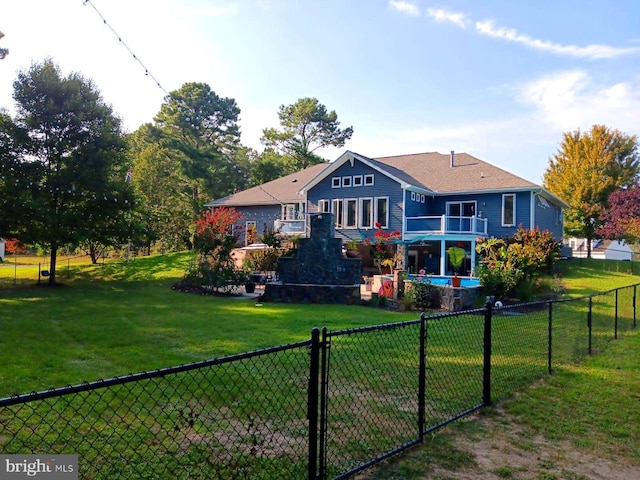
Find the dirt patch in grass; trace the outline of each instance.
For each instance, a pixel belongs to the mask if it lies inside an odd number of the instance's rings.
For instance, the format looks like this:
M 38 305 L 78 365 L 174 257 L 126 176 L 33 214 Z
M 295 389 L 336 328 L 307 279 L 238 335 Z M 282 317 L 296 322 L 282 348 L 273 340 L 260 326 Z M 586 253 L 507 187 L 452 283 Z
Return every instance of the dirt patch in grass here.
M 519 480 L 621 480 L 640 479 L 640 466 L 627 458 L 608 458 L 606 451 L 600 453 L 579 448 L 570 440 L 552 441 L 518 424 L 517 419 L 501 411 L 497 411 L 489 415 L 477 415 L 462 422 L 477 422 L 477 425 L 466 428 L 467 432 L 448 432 L 444 435 L 451 435 L 452 446 L 457 450 L 468 453 L 474 460 L 471 465 L 457 467 L 432 465 L 432 470 L 423 479 L 492 480 L 508 479 Z
M 519 423 L 517 418 L 499 409 L 470 416 L 434 433 L 425 440 L 424 444 L 401 455 L 392 458 L 354 477 L 357 480 L 586 480 L 623 480 L 640 479 L 640 463 L 633 458 L 617 456 L 605 446 L 595 451 L 577 446 L 581 439 L 551 440 Z

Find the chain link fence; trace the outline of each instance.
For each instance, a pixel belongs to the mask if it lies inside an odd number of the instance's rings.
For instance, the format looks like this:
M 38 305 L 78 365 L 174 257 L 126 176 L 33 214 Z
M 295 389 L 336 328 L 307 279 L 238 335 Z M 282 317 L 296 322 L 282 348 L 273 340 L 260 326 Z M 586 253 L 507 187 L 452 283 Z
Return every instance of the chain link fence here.
M 4 454 L 32 452 L 64 454 L 78 454 L 81 479 L 298 479 L 306 477 L 308 452 L 307 390 L 309 378 L 309 341 L 293 345 L 179 367 L 6 399 L 0 402 L 0 451 Z
M 0 454 L 78 454 L 80 478 L 87 479 L 343 479 L 422 441 L 424 435 L 508 395 L 556 369 L 579 362 L 636 328 L 637 285 L 577 299 L 523 304 L 494 309 L 489 303 L 484 309 L 428 316 L 413 321 L 330 332 L 315 329 L 308 341 L 202 362 L 0 400 Z

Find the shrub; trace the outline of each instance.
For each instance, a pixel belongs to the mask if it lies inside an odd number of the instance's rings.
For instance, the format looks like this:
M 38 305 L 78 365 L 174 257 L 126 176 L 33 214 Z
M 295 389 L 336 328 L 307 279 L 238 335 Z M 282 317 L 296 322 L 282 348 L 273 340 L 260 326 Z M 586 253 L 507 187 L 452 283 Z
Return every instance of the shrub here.
M 493 262 L 491 263 L 482 263 L 478 269 L 477 274 L 481 284 L 485 290 L 486 294 L 495 296 L 497 298 L 503 298 L 514 291 L 520 281 L 523 277 L 523 272 L 510 266 L 504 262 Z
M 229 291 L 237 286 L 245 283 L 248 275 L 242 270 L 235 270 L 235 261 L 230 255 L 237 242 L 237 232 L 233 232 L 232 227 L 234 223 L 244 217 L 232 208 L 221 207 L 210 212 L 203 213 L 200 219 L 195 222 L 192 229 L 193 233 L 193 243 L 196 253 L 193 263 L 185 276 L 185 283 L 192 285 L 199 285 L 212 287 L 217 290 Z
M 430 279 L 426 274 L 425 270 L 421 269 L 418 275 L 413 278 L 411 282 L 411 287 L 405 289 L 405 297 L 410 298 L 404 302 L 406 304 L 410 302 L 418 309 L 422 310 L 434 307 L 435 290 Z
M 476 250 L 483 258 L 477 274 L 487 294 L 502 298 L 515 292 L 523 299 L 531 297 L 537 286 L 536 280 L 540 273 L 551 271 L 554 264 L 560 256 L 561 243 L 555 241 L 549 231 L 531 230 L 526 230 L 520 227 L 514 236 L 505 240 L 499 239 L 490 239 L 478 242 Z

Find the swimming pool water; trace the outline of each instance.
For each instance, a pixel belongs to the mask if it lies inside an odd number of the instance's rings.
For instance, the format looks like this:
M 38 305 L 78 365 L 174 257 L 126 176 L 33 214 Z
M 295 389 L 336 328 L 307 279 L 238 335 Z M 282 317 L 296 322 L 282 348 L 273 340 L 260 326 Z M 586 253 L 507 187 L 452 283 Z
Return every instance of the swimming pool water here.
M 451 277 L 447 277 L 429 276 L 429 279 L 433 285 L 437 285 L 441 286 L 450 285 L 451 283 Z M 461 287 L 479 287 L 480 285 L 479 279 L 475 278 L 461 278 Z M 415 274 L 408 277 L 411 281 L 416 278 Z

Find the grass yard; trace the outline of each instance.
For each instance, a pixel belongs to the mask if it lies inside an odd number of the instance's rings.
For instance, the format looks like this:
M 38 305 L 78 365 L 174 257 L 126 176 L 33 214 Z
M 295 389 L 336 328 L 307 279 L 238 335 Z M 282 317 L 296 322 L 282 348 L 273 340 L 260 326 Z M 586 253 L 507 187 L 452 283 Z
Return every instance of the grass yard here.
M 0 289 L 0 307 L 3 319 L 0 340 L 0 397 L 176 365 L 309 339 L 311 328 L 326 325 L 331 331 L 417 319 L 418 312 L 399 313 L 363 306 L 257 304 L 249 299 L 193 295 L 173 291 L 169 286 L 182 277 L 190 259 L 187 253 L 139 258 L 128 265 L 121 261 L 101 265 L 69 264 L 58 288 L 24 286 Z M 126 447 L 140 463 L 159 462 L 162 449 L 184 449 L 197 457 L 185 461 L 203 463 L 199 455 L 212 455 L 209 434 L 239 427 L 238 419 L 248 416 L 278 431 L 297 432 L 305 421 L 305 377 L 309 369 L 306 347 L 297 349 L 237 364 L 240 369 L 207 369 L 105 390 L 98 395 L 80 394 L 36 407 L 43 420 L 37 423 L 58 433 L 51 438 L 63 449 L 79 452 L 99 469 L 113 464 L 107 458 L 118 455 L 119 443 L 108 443 L 111 436 L 126 440 Z M 332 390 L 331 427 L 341 431 L 329 439 L 329 461 L 333 469 L 356 458 L 367 461 L 378 448 L 390 448 L 415 434 L 415 397 L 417 337 L 414 323 L 395 331 L 377 330 L 374 336 L 355 333 L 331 340 Z M 437 424 L 464 406 L 471 407 L 481 402 L 482 316 L 476 313 L 429 322 L 427 349 L 429 402 L 427 416 Z M 542 308 L 520 316 L 495 315 L 494 384 L 496 399 L 508 398 L 514 388 L 525 388 L 546 372 L 546 310 Z M 568 352 L 553 380 L 581 368 L 576 362 L 584 358 L 584 340 L 573 333 L 584 324 L 584 300 L 576 307 L 560 306 L 553 321 L 558 350 Z M 618 272 L 602 272 L 566 262 L 563 266 L 563 280 L 570 293 L 596 285 L 588 293 L 636 283 L 639 278 Z M 425 477 L 425 450 L 419 449 L 417 460 L 393 460 L 391 470 L 371 472 L 372 478 L 466 478 L 457 476 Z M 474 467 L 473 455 L 454 445 L 446 432 L 435 434 L 428 455 L 440 457 L 437 461 Z M 611 294 L 593 300 L 598 351 L 611 341 Z M 27 431 L 12 438 L 11 449 L 30 451 L 34 440 Z M 14 417 L 7 416 L 9 431 L 22 432 L 21 422 L 24 409 Z M 272 478 L 299 478 L 305 462 L 295 460 L 291 477 L 282 475 Z M 619 435 L 636 435 L 622 428 L 615 430 L 619 416 L 605 427 Z M 498 476 L 510 479 L 512 465 L 506 462 Z M 564 401 L 564 384 L 552 393 L 558 401 Z M 78 436 L 78 429 L 96 439 L 89 444 Z M 620 321 L 628 326 L 628 310 L 620 310 Z M 101 478 L 126 478 L 114 465 L 113 475 Z M 597 402 L 594 413 L 611 405 Z M 450 430 L 463 429 L 472 422 L 463 422 Z M 442 453 L 434 439 L 444 439 Z M 219 455 L 230 450 L 221 442 Z M 90 417 L 94 423 L 86 423 L 79 413 Z M 250 458 L 240 450 L 238 459 Z M 522 411 L 539 406 L 525 404 Z M 229 436 L 241 436 L 232 429 Z M 95 456 L 104 449 L 104 458 Z
M 325 326 L 332 330 L 416 319 L 418 312 L 399 313 L 359 306 L 262 304 L 259 308 L 252 300 L 227 297 L 199 296 L 174 291 L 169 287 L 182 277 L 189 264 L 189 253 L 181 253 L 135 258 L 128 265 L 123 260 L 107 262 L 103 265 L 92 265 L 78 258 L 60 259 L 58 272 L 59 288 L 34 287 L 38 264 L 43 258 L 18 257 L 16 269 L 10 256 L 0 267 L 0 308 L 3 320 L 0 341 L 0 397 L 164 367 L 308 339 L 312 328 Z M 561 264 L 561 276 L 570 296 L 578 296 L 636 283 L 639 277 L 615 271 L 597 270 L 591 263 L 567 261 Z M 15 271 L 24 272 L 17 289 L 10 285 Z
M 485 480 L 506 479 L 529 480 L 627 480 L 640 477 L 640 412 L 638 408 L 640 385 L 640 335 L 637 331 L 616 342 L 599 355 L 587 358 L 582 364 L 565 367 L 495 406 L 435 433 L 422 445 L 358 476 L 358 480 Z
M 182 277 L 188 265 L 188 253 L 178 253 L 140 258 L 128 265 L 121 261 L 97 265 L 71 265 L 68 272 L 59 273 L 59 281 L 65 285 L 57 288 L 27 286 L 0 289 L 0 309 L 3 318 L 0 340 L 0 397 L 165 367 L 309 339 L 311 328 L 326 326 L 332 330 L 418 318 L 418 312 L 398 313 L 358 306 L 264 304 L 258 308 L 252 300 L 238 298 L 194 295 L 174 291 L 169 287 Z M 2 272 L 13 272 L 11 267 Z

